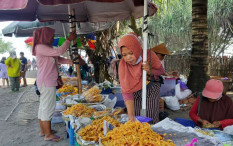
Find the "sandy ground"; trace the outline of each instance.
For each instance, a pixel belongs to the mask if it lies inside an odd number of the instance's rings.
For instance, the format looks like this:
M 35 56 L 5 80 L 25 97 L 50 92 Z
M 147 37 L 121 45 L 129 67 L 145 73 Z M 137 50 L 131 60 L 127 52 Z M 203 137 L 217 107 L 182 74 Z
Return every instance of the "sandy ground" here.
M 0 127 L 1 134 L 0 135 L 0 146 L 56 146 L 68 146 L 69 142 L 66 137 L 66 133 L 65 124 L 56 124 L 51 127 L 59 132 L 56 134 L 65 137 L 63 141 L 57 143 L 44 141 L 43 137 L 39 137 L 39 127 L 37 119 L 37 114 L 39 103 L 39 99 L 34 90 L 33 84 L 35 80 L 36 72 L 28 72 L 27 79 L 29 86 L 21 88 L 19 92 L 15 93 L 10 92 L 10 88 L 0 88 Z
M 65 124 L 56 124 L 51 127 L 58 131 L 57 135 L 63 136 L 64 140 L 58 143 L 43 141 L 43 137 L 39 137 L 39 127 L 37 119 L 37 114 L 39 103 L 39 99 L 35 93 L 33 85 L 35 80 L 36 75 L 36 71 L 31 71 L 27 73 L 27 79 L 29 86 L 21 88 L 19 92 L 15 93 L 10 92 L 10 88 L 0 88 L 0 132 L 1 130 L 0 139 L 0 146 L 58 146 L 68 146 L 69 142 L 66 137 L 66 133 Z M 169 117 L 173 119 L 177 117 L 182 118 L 188 118 L 188 111 L 172 111 L 165 109 L 169 113 Z M 233 92 L 229 92 L 229 96 L 233 97 Z M 0 85 L 2 84 L 0 80 Z

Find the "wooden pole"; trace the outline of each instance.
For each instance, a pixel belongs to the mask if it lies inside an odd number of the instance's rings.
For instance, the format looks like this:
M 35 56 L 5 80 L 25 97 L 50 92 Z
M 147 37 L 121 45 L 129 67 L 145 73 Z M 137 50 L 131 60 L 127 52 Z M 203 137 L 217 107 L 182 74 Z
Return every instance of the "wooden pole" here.
M 78 51 L 76 39 L 73 41 L 72 42 L 72 55 L 74 56 L 73 63 L 75 64 L 77 73 L 77 79 L 78 93 L 81 94 L 82 92 L 81 77 L 79 65 L 79 57 L 80 57 L 78 53 Z M 69 17 L 70 28 L 70 32 L 76 32 L 76 28 L 75 15 L 75 9 L 72 9 L 71 11 L 70 5 L 68 5 Z

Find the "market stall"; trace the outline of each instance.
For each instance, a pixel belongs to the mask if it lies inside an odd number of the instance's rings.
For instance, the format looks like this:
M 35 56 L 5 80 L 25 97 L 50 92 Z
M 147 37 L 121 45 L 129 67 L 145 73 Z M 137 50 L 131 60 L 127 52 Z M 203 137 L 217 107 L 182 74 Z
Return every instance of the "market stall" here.
M 214 145 L 218 146 L 225 144 L 232 145 L 232 135 L 230 135 L 218 130 L 203 129 L 198 127 L 185 127 L 168 118 L 154 125 L 150 125 L 149 123 L 151 119 L 146 117 L 137 117 L 138 122 L 130 122 L 123 105 L 122 107 L 119 87 L 113 87 L 113 84 L 107 81 L 99 84 L 83 84 L 83 92 L 80 96 L 77 91 L 77 88 L 73 86 L 72 81 L 76 81 L 70 77 L 66 77 L 63 79 L 66 84 L 56 92 L 58 93 L 60 105 L 66 106 L 62 112 L 61 110 L 62 118 L 66 124 L 69 141 L 69 145 L 92 146 L 100 145 L 101 146 L 133 145 L 170 145 L 168 146 L 176 145 L 181 146 L 194 144 L 199 145 Z

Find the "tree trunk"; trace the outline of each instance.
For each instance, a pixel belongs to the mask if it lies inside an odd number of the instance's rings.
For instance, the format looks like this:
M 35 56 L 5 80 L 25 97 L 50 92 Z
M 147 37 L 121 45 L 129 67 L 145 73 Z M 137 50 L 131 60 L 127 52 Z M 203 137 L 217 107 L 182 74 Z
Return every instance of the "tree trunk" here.
M 207 80 L 209 80 L 209 75 L 207 74 L 208 70 L 208 44 L 207 23 L 207 8 L 208 0 L 192 0 L 192 49 L 190 65 L 190 72 L 188 80 L 188 87 L 194 92 L 201 92 L 203 89 Z
M 112 81 L 112 80 L 109 74 L 108 75 L 108 70 L 107 59 L 110 55 L 111 51 L 111 47 L 109 43 L 109 41 L 112 43 L 112 40 L 109 40 L 108 39 L 107 35 L 109 34 L 110 30 L 105 30 L 105 31 L 97 33 L 96 32 L 96 37 L 95 50 L 87 49 L 86 47 L 86 52 L 88 55 L 90 60 L 93 64 L 94 68 L 94 78 L 96 83 L 100 83 L 106 81 L 104 80 Z

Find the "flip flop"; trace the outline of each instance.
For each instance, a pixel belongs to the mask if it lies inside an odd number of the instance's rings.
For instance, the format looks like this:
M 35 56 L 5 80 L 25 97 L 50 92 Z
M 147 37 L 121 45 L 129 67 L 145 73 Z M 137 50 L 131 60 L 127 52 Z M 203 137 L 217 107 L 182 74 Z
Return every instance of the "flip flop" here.
M 55 135 L 55 137 L 51 138 L 46 140 L 46 139 L 43 140 L 47 141 L 58 142 L 62 140 L 63 138 L 59 136 Z
M 52 134 L 54 134 L 58 132 L 56 130 L 52 130 Z M 40 138 L 41 137 L 44 137 L 45 135 L 46 134 L 41 134 L 39 133 Z

